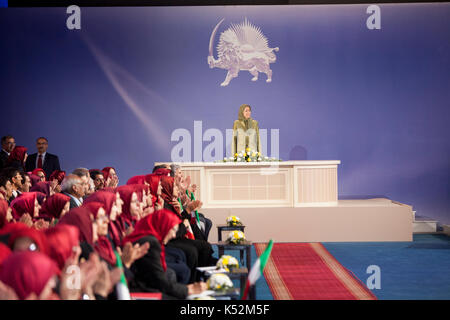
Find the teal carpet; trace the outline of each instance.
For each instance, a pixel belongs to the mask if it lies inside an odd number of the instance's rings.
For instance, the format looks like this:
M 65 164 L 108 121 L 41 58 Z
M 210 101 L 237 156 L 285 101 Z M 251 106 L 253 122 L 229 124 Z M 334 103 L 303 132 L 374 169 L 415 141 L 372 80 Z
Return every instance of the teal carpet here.
M 413 236 L 413 242 L 334 242 L 322 243 L 325 247 L 341 264 L 355 275 L 364 285 L 372 274 L 367 272 L 367 268 L 372 265 L 378 266 L 380 270 L 380 289 L 370 290 L 381 300 L 450 300 L 450 237 L 443 235 L 419 234 Z M 274 300 L 272 295 L 265 279 L 261 276 L 256 285 L 256 299 L 261 300 Z M 224 253 L 238 257 L 238 251 L 227 251 Z M 252 265 L 256 259 L 256 252 L 252 247 Z M 217 255 L 217 246 L 213 245 L 216 257 Z M 239 286 L 236 281 L 235 286 Z
M 413 236 L 413 242 L 391 242 L 323 243 L 329 252 L 345 267 L 365 284 L 372 273 L 366 272 L 368 266 L 373 265 L 379 266 L 381 275 L 380 288 L 370 290 L 381 300 L 450 300 L 450 237 L 443 235 L 417 234 Z

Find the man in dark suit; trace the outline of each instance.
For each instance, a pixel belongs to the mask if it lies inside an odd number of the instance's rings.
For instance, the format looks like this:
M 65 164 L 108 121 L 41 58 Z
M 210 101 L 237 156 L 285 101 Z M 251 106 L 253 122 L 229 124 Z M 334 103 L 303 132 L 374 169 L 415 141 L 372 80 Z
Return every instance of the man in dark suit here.
M 25 168 L 27 172 L 32 171 L 37 168 L 42 168 L 46 175 L 46 179 L 48 180 L 52 172 L 56 170 L 61 170 L 58 156 L 48 153 L 47 154 L 48 145 L 48 141 L 45 137 L 41 137 L 36 140 L 36 144 L 38 152 L 33 154 L 29 155 L 26 161 Z
M 0 152 L 0 169 L 6 166 L 6 163 L 9 157 L 9 155 L 14 148 L 15 146 L 15 138 L 9 135 L 6 135 L 1 138 L 1 148 L 2 148 Z

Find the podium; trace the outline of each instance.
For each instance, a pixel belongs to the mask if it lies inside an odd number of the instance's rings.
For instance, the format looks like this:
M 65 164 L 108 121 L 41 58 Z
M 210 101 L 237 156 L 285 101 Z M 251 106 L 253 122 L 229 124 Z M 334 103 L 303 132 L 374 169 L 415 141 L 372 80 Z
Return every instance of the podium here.
M 329 161 L 297 161 L 263 162 L 201 162 L 179 163 L 184 175 L 191 177 L 191 182 L 197 185 L 195 197 L 202 200 L 204 208 L 283 207 L 324 206 L 335 206 L 338 200 L 337 175 L 339 160 L 331 160 Z M 158 165 L 163 163 L 154 163 Z
M 213 221 L 215 226 L 225 223 L 227 216 L 237 215 L 246 226 L 246 237 L 254 242 L 267 242 L 271 239 L 278 242 L 322 242 L 387 241 L 412 241 L 413 227 L 412 219 L 413 213 L 412 206 L 384 198 L 338 200 L 338 167 L 341 162 L 337 160 L 316 161 L 249 162 L 194 162 L 178 163 L 186 176 L 190 176 L 192 182 L 198 186 L 194 197 L 204 202 L 200 211 Z M 210 238 L 218 238 L 218 232 L 213 227 L 210 234 Z

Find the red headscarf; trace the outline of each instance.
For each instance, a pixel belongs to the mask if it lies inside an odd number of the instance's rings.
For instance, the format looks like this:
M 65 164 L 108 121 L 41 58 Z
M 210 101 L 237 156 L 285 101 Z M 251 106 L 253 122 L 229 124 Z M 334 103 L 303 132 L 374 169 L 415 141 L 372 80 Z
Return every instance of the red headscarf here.
M 12 252 L 10 248 L 6 245 L 4 243 L 0 242 L 0 271 L 1 273 L 1 269 L 2 263 L 10 256 Z
M 79 230 L 75 226 L 64 224 L 58 224 L 57 226 L 49 228 L 45 230 L 45 235 L 47 240 L 48 246 L 48 255 L 57 263 L 60 270 L 64 268 L 66 261 L 73 253 L 73 248 L 79 245 Z
M 116 264 L 116 257 L 112 247 L 111 243 L 107 237 L 99 235 L 97 242 L 94 244 L 94 248 L 101 258 L 108 262 L 110 265 L 115 266 Z M 92 201 L 94 202 L 83 203 L 83 207 L 87 207 L 96 219 L 98 212 L 99 208 L 104 208 L 104 203 Z
M 107 262 L 112 266 L 115 266 L 117 261 L 116 260 L 116 256 L 110 241 L 106 236 L 99 236 L 98 241 L 95 243 L 94 248 L 101 258 Z
M 50 195 L 50 182 L 44 181 L 40 181 L 35 184 L 30 188 L 30 192 L 39 192 L 44 193 L 48 198 Z
M 159 182 L 162 176 L 154 174 L 149 174 L 145 176 L 145 179 L 148 184 L 149 184 L 151 193 L 153 196 L 157 196 L 157 193 Z
M 27 152 L 27 148 L 23 146 L 16 146 L 12 151 L 9 156 L 8 161 L 8 163 L 15 162 L 13 161 L 18 161 L 23 164 L 26 152 Z
M 169 176 L 171 171 L 171 170 L 164 168 L 160 168 L 156 170 L 153 173 L 153 174 L 163 176 Z
M 149 193 L 150 189 L 148 185 L 144 184 L 132 184 L 131 186 L 134 188 L 136 193 L 137 193 L 138 199 L 139 201 L 143 201 L 143 199 L 144 191 L 147 195 Z
M 119 192 L 121 198 L 124 203 L 122 207 L 122 215 L 126 222 L 130 225 L 134 222 L 136 221 L 136 217 L 132 216 L 130 210 L 132 194 L 137 193 L 134 186 L 132 185 L 125 185 L 117 188 L 116 189 L 117 192 Z
M 169 231 L 175 226 L 181 223 L 181 219 L 177 215 L 171 211 L 164 209 L 162 209 L 151 214 L 138 221 L 133 232 L 123 240 L 124 244 L 128 242 L 135 242 L 141 238 L 150 235 L 154 236 L 158 240 L 161 245 L 161 254 L 160 258 L 164 271 L 167 268 L 165 258 L 165 248 L 163 242 Z
M 104 208 L 104 204 L 100 202 L 92 201 L 94 202 L 83 203 L 83 205 L 82 206 L 88 209 L 95 219 L 97 218 L 97 215 L 100 208 Z
M 164 200 L 166 203 L 170 203 L 172 201 L 173 197 L 174 178 L 172 177 L 166 176 L 162 176 L 161 178 L 162 192 L 161 196 Z
M 91 202 L 100 202 L 105 210 L 107 215 L 109 216 L 111 212 L 111 210 L 113 206 L 116 201 L 116 197 L 117 197 L 115 193 L 108 192 L 108 191 L 101 190 L 95 192 L 91 195 L 85 199 L 83 200 L 83 204 L 87 204 Z
M 70 197 L 64 194 L 60 193 L 57 193 L 47 198 L 46 200 L 43 204 L 39 214 L 39 217 L 47 220 L 51 220 L 54 218 L 59 219 L 60 215 L 66 204 L 70 201 Z
M 82 207 L 73 208 L 59 220 L 58 224 L 67 224 L 72 225 L 78 228 L 79 232 L 79 242 L 86 242 L 91 245 L 93 245 L 93 232 L 92 221 L 90 216 L 91 214 L 89 210 L 85 207 L 81 206 Z
M 105 182 L 108 178 L 110 173 L 111 168 L 112 169 L 116 170 L 112 167 L 106 167 L 101 170 L 103 173 Z
M 18 197 L 12 201 L 10 205 L 12 209 L 12 214 L 15 220 L 19 220 L 23 214 L 28 213 L 32 218 L 34 215 L 35 201 L 37 198 L 37 196 L 35 192 L 24 192 Z
M 134 176 L 129 179 L 126 184 L 128 185 L 135 184 L 145 184 L 145 175 L 136 175 L 138 176 Z
M 39 181 L 40 183 L 40 177 L 36 175 L 30 173 L 29 176 L 31 181 L 31 185 L 33 186 L 37 184 Z
M 0 235 L 11 234 L 19 230 L 29 228 L 26 224 L 19 222 L 12 222 L 14 223 L 9 223 L 1 229 L 0 230 Z
M 46 255 L 42 253 L 26 251 L 24 252 L 18 252 L 11 255 L 4 261 L 0 274 L 0 280 L 4 283 L 12 288 L 21 300 L 26 299 L 32 292 L 39 296 L 52 276 L 60 274 L 58 268 L 55 262 Z
M 65 171 L 56 170 L 52 172 L 48 180 L 49 181 L 54 181 L 52 180 L 56 179 L 58 180 L 58 184 L 61 184 L 64 178 L 66 173 Z
M 106 212 L 109 218 L 110 216 L 111 210 L 113 206 L 116 201 L 116 192 L 106 191 L 102 189 L 102 190 L 96 192 L 84 200 L 83 204 L 96 203 L 101 203 Z M 123 216 L 117 216 L 115 221 L 110 220 L 108 227 L 110 236 L 113 241 L 115 246 L 120 246 L 122 239 L 122 235 L 125 230 L 125 226 L 121 217 Z
M 102 191 L 114 193 L 116 193 L 116 192 L 115 188 L 111 187 L 105 187 L 102 189 L 100 190 Z
M 44 174 L 44 178 L 45 176 L 45 171 L 41 168 L 37 168 L 33 170 L 32 173 L 32 174 L 37 175 L 38 175 L 38 172 L 43 172 Z
M 35 192 L 29 192 L 31 193 L 35 193 L 39 204 L 42 205 L 46 199 L 47 195 L 41 192 L 33 191 Z
M 2 199 L 0 199 L 0 229 L 1 229 L 6 225 L 8 224 L 7 217 L 8 203 L 6 200 Z
M 19 238 L 28 238 L 34 242 L 38 248 L 40 252 L 47 254 L 48 252 L 48 245 L 45 236 L 43 232 L 32 227 L 28 227 L 26 228 L 22 228 L 11 233 L 9 238 L 8 241 L 8 245 L 12 250 L 16 240 Z

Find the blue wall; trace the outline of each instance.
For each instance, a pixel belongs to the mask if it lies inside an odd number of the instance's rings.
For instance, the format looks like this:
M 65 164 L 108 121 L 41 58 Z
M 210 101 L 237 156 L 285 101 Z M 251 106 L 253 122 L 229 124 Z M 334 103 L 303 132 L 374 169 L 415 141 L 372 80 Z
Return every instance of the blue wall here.
M 413 206 L 418 215 L 434 217 L 444 223 L 450 223 L 450 149 L 449 134 L 450 104 L 450 4 L 381 4 L 381 30 L 367 30 L 367 5 L 272 6 L 116 8 L 81 8 L 81 30 L 69 31 L 66 27 L 66 8 L 38 9 L 0 9 L 0 71 L 1 135 L 9 133 L 15 136 L 18 145 L 25 145 L 35 152 L 34 138 L 42 135 L 49 137 L 49 152 L 58 154 L 63 168 L 69 171 L 79 166 L 92 168 L 116 166 L 122 184 L 133 175 L 148 172 L 156 161 L 170 161 L 171 150 L 176 143 L 170 140 L 172 130 L 185 127 L 193 134 L 194 120 L 202 120 L 203 130 L 217 128 L 225 132 L 232 124 L 242 103 L 250 104 L 261 128 L 280 129 L 280 155 L 281 159 L 342 160 L 339 170 L 339 196 L 344 197 L 382 195 Z M 251 82 L 251 75 L 243 70 L 227 87 L 220 87 L 227 71 L 220 69 L 210 69 L 206 61 L 210 33 L 220 19 L 225 18 L 216 38 L 232 23 L 240 23 L 246 17 L 268 37 L 270 47 L 280 47 L 276 62 L 272 64 L 273 83 L 266 83 L 263 74 L 257 82 Z

